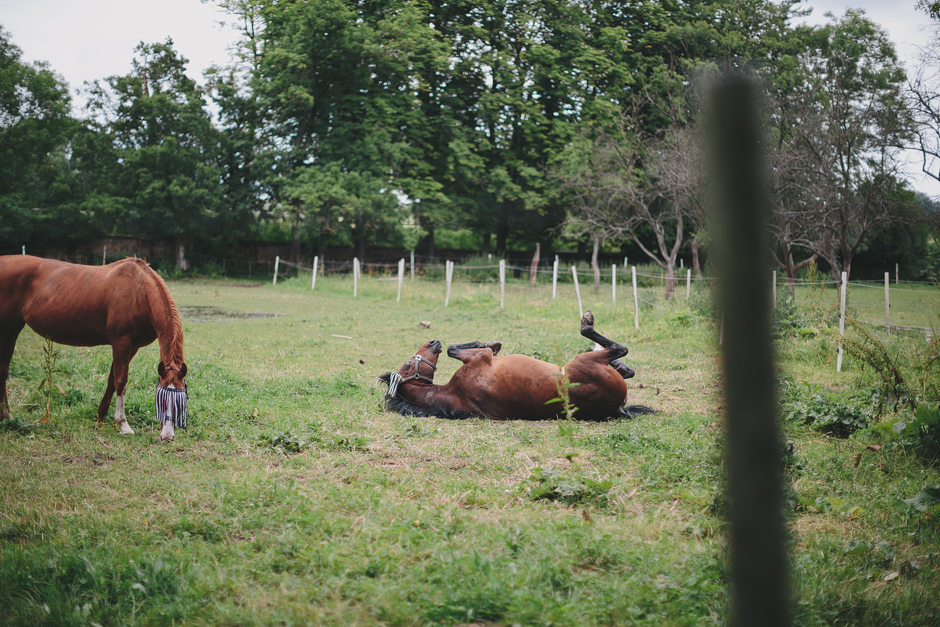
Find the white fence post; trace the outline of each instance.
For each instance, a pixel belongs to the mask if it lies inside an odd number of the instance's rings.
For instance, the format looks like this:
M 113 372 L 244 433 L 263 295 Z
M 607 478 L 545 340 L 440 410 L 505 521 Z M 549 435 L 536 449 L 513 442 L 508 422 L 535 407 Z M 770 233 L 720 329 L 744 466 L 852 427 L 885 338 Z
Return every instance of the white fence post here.
M 617 288 L 616 271 L 617 268 L 616 264 L 612 264 L 612 303 L 616 305 L 616 286 Z
M 553 264 L 553 270 L 552 293 L 552 300 L 556 299 L 557 295 L 557 287 L 558 275 L 559 259 L 557 254 Z
M 690 299 L 691 283 L 691 269 L 687 269 L 687 285 L 686 294 L 687 300 Z
M 410 278 L 412 282 L 415 278 L 415 258 L 414 251 L 411 251 L 410 256 Z
M 22 245 L 22 255 L 26 255 L 26 249 L 25 245 Z
M 273 285 L 276 286 L 278 274 L 279 264 L 279 256 L 276 256 L 274 271 L 273 281 Z
M 637 282 L 636 275 L 636 270 L 635 266 L 631 266 L 632 276 L 632 282 L 634 302 L 635 317 L 635 329 L 639 329 L 639 323 L 638 300 Z
M 571 266 L 572 273 L 573 277 L 579 309 L 579 316 L 583 318 L 583 309 L 579 286 L 579 284 L 576 266 Z
M 845 326 L 846 294 L 847 292 L 847 273 L 843 271 L 841 277 L 842 279 L 839 330 L 839 344 L 837 360 L 837 372 L 841 372 L 843 357 L 843 341 Z
M 102 265 L 106 265 L 108 263 L 106 262 L 107 256 L 107 246 L 106 243 L 103 247 L 103 252 Z
M 447 307 L 449 303 L 449 297 L 451 289 L 452 280 L 453 274 L 453 262 L 445 259 L 445 280 L 446 284 L 445 303 L 445 307 Z
M 505 284 L 505 277 L 506 263 L 505 259 L 500 259 L 499 264 L 500 297 L 500 308 L 504 308 Z
M 354 299 L 358 294 L 359 266 L 359 262 L 358 258 L 354 258 L 353 263 L 353 271 L 354 293 Z
M 885 312 L 886 328 L 890 333 L 890 307 L 889 294 L 890 274 L 889 272 L 885 272 L 884 286 L 885 290 Z
M 312 278 L 311 285 L 311 290 L 315 289 L 315 285 L 316 281 L 318 266 L 318 256 L 315 256 L 313 262 Z
M 777 272 L 774 270 L 772 273 L 772 306 L 775 310 L 776 307 L 777 295 Z
M 897 286 L 899 279 L 899 264 L 896 263 L 895 274 L 895 283 Z
M 402 257 L 398 263 L 398 281 L 397 300 L 400 304 L 401 296 L 402 286 L 404 275 L 404 271 L 405 261 Z

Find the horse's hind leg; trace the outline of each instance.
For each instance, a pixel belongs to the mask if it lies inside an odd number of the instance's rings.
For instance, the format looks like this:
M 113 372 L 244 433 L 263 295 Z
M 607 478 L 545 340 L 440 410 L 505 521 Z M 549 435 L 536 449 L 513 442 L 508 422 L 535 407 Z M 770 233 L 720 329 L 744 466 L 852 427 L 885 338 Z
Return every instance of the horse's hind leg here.
M 596 343 L 602 347 L 607 354 L 608 361 L 613 366 L 613 362 L 624 356 L 629 352 L 627 348 L 603 336 L 594 329 L 594 317 L 592 312 L 589 310 L 582 315 L 580 334 L 584 337 Z M 629 377 L 618 367 L 614 366 L 617 370 L 625 379 Z
M 25 325 L 24 321 L 18 321 L 13 324 L 0 331 L 0 420 L 10 419 L 12 417 L 9 405 L 7 390 L 7 380 L 9 373 L 9 368 L 18 335 Z
M 490 349 L 494 356 L 498 354 L 501 348 L 501 342 L 497 341 L 483 343 L 478 341 L 461 344 L 453 345 L 448 346 L 447 353 L 449 357 L 465 362 L 472 357 L 472 354 L 465 353 L 464 351 L 476 349 Z

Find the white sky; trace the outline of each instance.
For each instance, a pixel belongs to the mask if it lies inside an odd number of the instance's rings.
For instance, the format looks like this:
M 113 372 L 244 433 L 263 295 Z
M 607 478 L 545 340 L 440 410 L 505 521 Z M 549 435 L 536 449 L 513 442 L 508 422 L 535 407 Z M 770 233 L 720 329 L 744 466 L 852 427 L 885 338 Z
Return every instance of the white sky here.
M 190 61 L 189 74 L 202 83 L 202 71 L 212 65 L 227 65 L 230 60 L 229 48 L 238 39 L 235 30 L 220 23 L 233 20 L 213 4 L 205 4 L 197 0 L 162 0 L 158 2 L 141 0 L 2 0 L 0 27 L 9 32 L 15 45 L 20 48 L 26 61 L 47 61 L 68 83 L 74 94 L 87 82 L 129 73 L 134 49 L 141 41 L 148 43 L 163 42 L 168 36 L 173 39 L 175 49 Z M 810 23 L 824 23 L 827 10 L 840 16 L 850 7 L 863 9 L 869 18 L 887 30 L 906 66 L 912 69 L 918 58 L 918 48 L 927 44 L 932 33 L 927 16 L 914 8 L 917 0 L 804 0 L 803 5 L 815 9 L 809 19 Z M 936 197 L 940 197 L 940 183 L 931 182 L 919 175 L 919 163 L 909 168 L 915 188 Z

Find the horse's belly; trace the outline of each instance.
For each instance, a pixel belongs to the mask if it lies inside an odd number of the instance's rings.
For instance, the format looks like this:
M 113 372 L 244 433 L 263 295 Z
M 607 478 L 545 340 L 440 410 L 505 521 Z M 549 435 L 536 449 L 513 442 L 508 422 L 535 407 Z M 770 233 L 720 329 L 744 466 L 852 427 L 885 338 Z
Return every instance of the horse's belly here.
M 109 343 L 105 320 L 88 319 L 81 315 L 61 315 L 61 311 L 45 310 L 26 316 L 26 324 L 40 336 L 47 338 L 56 343 L 73 346 L 95 346 Z

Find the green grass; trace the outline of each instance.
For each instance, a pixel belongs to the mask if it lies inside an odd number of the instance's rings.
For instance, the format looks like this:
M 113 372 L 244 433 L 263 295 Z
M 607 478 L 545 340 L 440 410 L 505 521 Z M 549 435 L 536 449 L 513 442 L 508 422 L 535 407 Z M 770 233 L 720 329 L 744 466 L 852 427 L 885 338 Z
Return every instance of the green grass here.
M 443 284 L 405 281 L 401 304 L 395 302 L 396 283 L 366 277 L 355 300 L 348 278 L 318 279 L 315 293 L 303 276 L 270 286 L 221 281 L 176 281 L 169 286 L 184 315 L 191 427 L 163 446 L 152 409 L 157 347 L 144 348 L 131 365 L 127 412 L 137 435 L 127 437 L 93 419 L 110 363 L 109 349 L 60 347 L 51 426 L 33 425 L 42 414 L 42 339 L 27 330 L 21 335 L 9 383 L 16 422 L 0 426 L 0 621 L 12 625 L 426 625 L 431 624 L 520 625 L 700 625 L 725 623 L 727 597 L 721 491 L 719 376 L 714 327 L 701 317 L 703 296 L 691 312 L 682 297 L 663 304 L 655 288 L 644 288 L 640 330 L 633 329 L 632 298 L 622 285 L 614 305 L 607 285 L 597 296 L 582 282 L 583 305 L 595 312 L 598 330 L 631 348 L 626 362 L 639 373 L 630 383 L 629 401 L 663 409 L 664 414 L 604 424 L 579 422 L 570 437 L 554 422 L 449 421 L 385 413 L 377 375 L 398 368 L 423 341 L 502 340 L 505 350 L 562 362 L 589 346 L 578 334 L 578 309 L 570 284 L 552 301 L 550 286 L 531 291 L 523 279 L 510 285 L 501 311 L 498 284 L 457 284 L 445 309 Z M 869 452 L 863 437 L 840 440 L 788 424 L 785 437 L 794 442 L 798 467 L 790 476 L 800 504 L 789 520 L 796 616 L 800 624 L 933 625 L 940 574 L 940 538 L 936 521 L 896 506 L 939 478 L 936 468 L 900 450 Z M 868 381 L 868 374 L 849 362 L 845 374 L 835 375 L 835 341 L 829 330 L 778 340 L 781 375 L 842 390 Z M 584 499 L 532 499 L 538 469 L 590 487 Z M 460 363 L 443 358 L 437 377 L 446 381 Z M 899 351 L 913 339 L 894 338 Z

